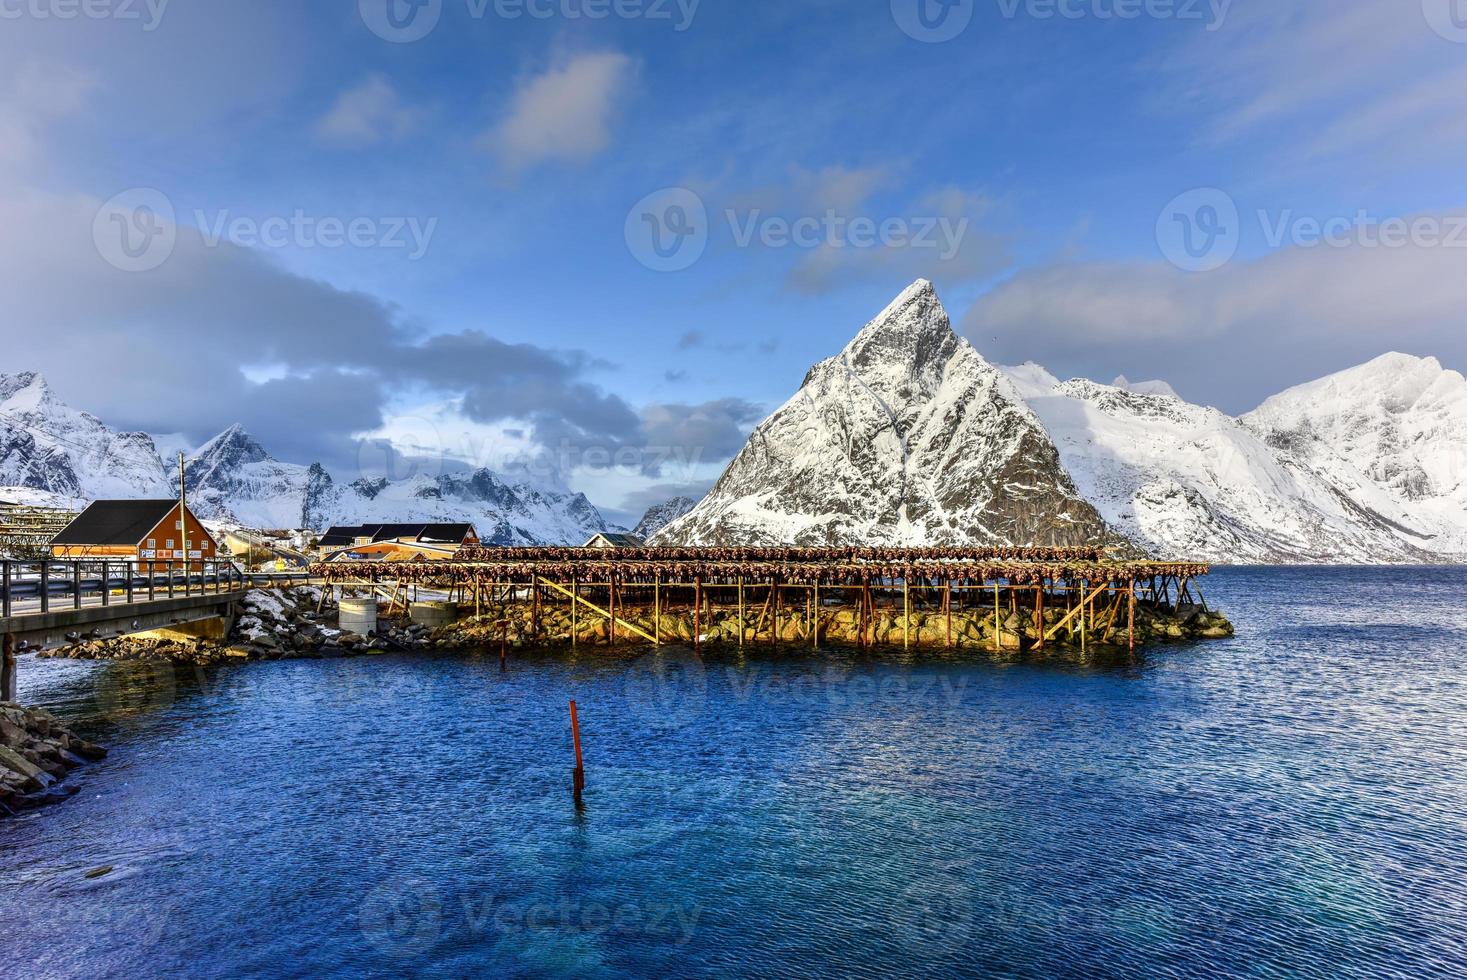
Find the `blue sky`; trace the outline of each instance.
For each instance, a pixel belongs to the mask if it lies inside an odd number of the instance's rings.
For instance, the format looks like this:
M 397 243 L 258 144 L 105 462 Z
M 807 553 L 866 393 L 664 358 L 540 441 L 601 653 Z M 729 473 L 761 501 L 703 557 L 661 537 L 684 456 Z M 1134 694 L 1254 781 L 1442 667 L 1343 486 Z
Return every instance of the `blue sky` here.
M 397 0 L 398 22 L 433 30 L 405 44 L 379 37 L 389 1 L 97 3 L 97 16 L 64 19 L 65 0 L 0 4 L 0 201 L 8 220 L 0 293 L 8 298 L 2 370 L 42 369 L 65 398 L 117 424 L 202 438 L 238 419 L 280 457 L 351 470 L 363 434 L 389 435 L 402 447 L 495 466 L 551 449 L 557 474 L 621 517 L 677 489 L 702 490 L 754 424 L 914 277 L 933 278 L 957 325 L 994 362 L 1039 361 L 1061 376 L 1166 378 L 1186 397 L 1238 413 L 1275 391 L 1399 347 L 1462 368 L 1467 239 L 1454 243 L 1467 127 L 1467 12 L 1444 0 L 1166 2 L 963 0 L 946 13 L 930 0 L 926 20 L 957 36 L 934 44 L 912 0 L 629 3 L 594 21 L 581 0 L 533 3 L 542 16 L 502 17 L 523 3 L 439 0 L 415 13 Z M 158 267 L 124 270 L 97 236 L 98 217 L 133 216 L 140 190 L 167 203 L 177 229 Z M 698 202 L 697 261 L 671 272 L 647 268 L 635 205 L 663 221 L 670 203 Z M 894 229 L 868 248 L 850 232 L 804 244 L 781 244 L 778 222 L 821 222 L 828 214 Z M 1218 213 L 1224 218 L 1199 271 L 1177 252 L 1177 230 Z M 361 225 L 358 244 L 324 248 L 320 221 Z M 1393 219 L 1410 224 L 1406 244 L 1371 246 L 1370 231 Z M 266 242 L 251 233 L 298 216 L 307 224 Z M 114 379 L 176 393 L 186 411 Z M 1312 244 L 1312 220 L 1340 231 L 1328 244 Z M 588 449 L 621 454 L 622 467 L 599 466 Z M 237 220 L 239 232 L 210 243 L 209 230 Z

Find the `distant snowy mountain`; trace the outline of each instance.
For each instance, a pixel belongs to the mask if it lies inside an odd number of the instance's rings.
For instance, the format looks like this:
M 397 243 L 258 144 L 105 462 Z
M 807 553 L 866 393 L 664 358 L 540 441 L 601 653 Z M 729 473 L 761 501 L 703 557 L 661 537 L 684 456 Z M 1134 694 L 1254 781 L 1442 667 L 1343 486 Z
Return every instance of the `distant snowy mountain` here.
M 668 525 L 690 512 L 696 505 L 696 501 L 684 496 L 678 496 L 648 509 L 632 533 L 643 540 L 648 540 Z
M 308 469 L 305 493 L 299 498 L 304 525 L 318 530 L 336 524 L 422 520 L 436 522 L 472 522 L 485 545 L 518 546 L 583 543 L 595 534 L 615 530 L 583 494 L 509 483 L 488 468 L 462 474 L 420 475 L 403 481 L 361 480 L 345 485 L 336 483 L 319 464 Z
M 184 473 L 191 506 L 204 519 L 240 526 L 269 529 L 322 528 L 338 523 L 435 521 L 474 523 L 484 541 L 495 544 L 580 544 L 596 533 L 615 530 L 582 494 L 507 482 L 489 470 L 393 482 L 382 480 L 339 484 L 319 465 L 309 467 L 279 461 L 241 427 L 235 425 L 194 451 Z M 76 508 L 93 499 L 171 497 L 178 494 L 174 462 L 164 463 L 152 438 L 140 433 L 117 433 L 87 413 L 75 411 L 56 399 L 40 375 L 0 375 L 0 499 L 63 501 Z
M 1078 494 L 1047 434 L 1008 378 L 955 333 L 930 283 L 921 280 L 906 290 L 838 355 L 812 368 L 796 395 L 758 427 L 707 497 L 692 511 L 663 530 L 654 540 L 669 544 L 916 545 L 920 544 L 1071 545 L 1118 542 L 1095 509 Z
M 1406 561 L 1424 558 L 1391 515 L 1394 511 L 1384 493 L 1345 493 L 1337 484 L 1289 454 L 1279 452 L 1238 421 L 1217 410 L 1185 403 L 1160 382 L 1128 389 L 1078 379 L 1062 383 L 1034 364 L 1006 370 L 1057 445 L 1061 458 L 1079 490 L 1112 525 L 1145 550 L 1157 556 L 1241 563 Z
M 1414 543 L 1436 554 L 1459 558 L 1467 554 L 1467 379 L 1430 358 L 1391 353 L 1357 367 L 1284 391 L 1241 418 L 1243 423 L 1275 447 L 1299 459 L 1358 498 L 1365 498 L 1405 527 Z
M 247 527 L 270 529 L 293 529 L 301 526 L 306 489 L 309 482 L 309 467 L 277 461 L 240 426 L 234 425 L 199 448 L 185 467 L 185 483 L 192 509 L 202 518 L 231 519 Z
M 97 498 L 125 498 L 169 496 L 168 480 L 153 442 L 147 434 L 115 432 L 92 415 L 72 409 L 57 399 L 42 376 L 30 372 L 14 375 L 0 374 L 0 485 L 45 490 L 80 503 Z

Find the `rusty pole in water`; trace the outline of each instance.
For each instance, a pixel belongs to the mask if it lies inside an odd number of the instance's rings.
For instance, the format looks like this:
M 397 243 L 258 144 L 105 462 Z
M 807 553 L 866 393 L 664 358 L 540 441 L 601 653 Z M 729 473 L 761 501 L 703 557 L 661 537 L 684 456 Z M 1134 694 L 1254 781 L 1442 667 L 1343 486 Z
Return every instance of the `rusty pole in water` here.
M 574 799 L 577 805 L 582 804 L 582 796 L 585 785 L 585 777 L 578 719 L 577 704 L 575 700 L 570 700 L 570 715 L 575 757 L 575 767 L 573 775 L 573 789 Z

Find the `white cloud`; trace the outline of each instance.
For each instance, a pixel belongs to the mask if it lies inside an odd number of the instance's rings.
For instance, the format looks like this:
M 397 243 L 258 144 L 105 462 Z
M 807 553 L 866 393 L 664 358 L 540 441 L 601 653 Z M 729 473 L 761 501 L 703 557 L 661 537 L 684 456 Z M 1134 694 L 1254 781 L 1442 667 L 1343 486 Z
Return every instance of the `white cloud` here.
M 1025 271 L 980 299 L 963 319 L 963 330 L 981 350 L 1006 364 L 1030 360 L 1090 376 L 1162 376 L 1192 398 L 1211 400 L 1232 411 L 1250 408 L 1266 395 L 1329 371 L 1360 363 L 1392 348 L 1434 355 L 1451 364 L 1467 364 L 1467 338 L 1460 327 L 1467 318 L 1467 238 L 1457 245 L 1291 247 L 1203 274 L 1185 273 L 1164 262 L 1095 262 L 1060 265 Z
M 365 146 L 402 139 L 412 132 L 420 119 L 420 112 L 406 103 L 385 76 L 376 73 L 356 87 L 342 93 L 328 112 L 316 125 L 317 136 L 325 142 L 346 146 Z
M 1223 30 L 1198 35 L 1168 62 L 1172 82 L 1164 87 L 1170 101 L 1188 113 L 1204 112 L 1203 142 L 1218 145 L 1260 135 L 1278 138 L 1278 152 L 1307 158 L 1359 152 L 1396 167 L 1417 162 L 1399 147 L 1419 146 L 1421 139 L 1441 139 L 1440 126 L 1449 127 L 1455 148 L 1467 150 L 1467 132 L 1458 121 L 1467 107 L 1467 88 L 1460 80 L 1461 46 L 1444 41 L 1429 26 L 1416 0 L 1321 5 L 1311 0 L 1276 0 L 1259 4 L 1236 4 Z
M 580 55 L 522 82 L 513 95 L 507 117 L 481 139 L 482 146 L 498 155 L 505 168 L 515 172 L 542 162 L 554 160 L 585 161 L 598 155 L 611 144 L 613 125 L 637 72 L 637 62 L 621 53 L 607 52 Z

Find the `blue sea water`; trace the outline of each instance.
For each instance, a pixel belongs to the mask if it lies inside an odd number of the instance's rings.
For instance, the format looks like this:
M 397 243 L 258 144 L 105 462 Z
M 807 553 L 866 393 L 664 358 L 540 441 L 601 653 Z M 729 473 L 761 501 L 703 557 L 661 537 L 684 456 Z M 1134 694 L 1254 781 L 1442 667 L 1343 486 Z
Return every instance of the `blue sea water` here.
M 502 675 L 496 657 L 388 658 L 193 668 L 22 660 L 22 699 L 49 706 L 113 748 L 108 759 L 73 776 L 81 792 L 63 805 L 0 823 L 0 975 L 69 977 L 381 975 L 468 976 L 1100 976 L 1419 977 L 1467 975 L 1467 569 L 1223 569 L 1207 583 L 1207 598 L 1238 624 L 1236 639 L 1150 650 L 1135 661 L 982 657 L 714 656 L 605 650 L 518 660 Z M 567 700 L 579 701 L 589 786 L 583 811 L 572 802 Z

